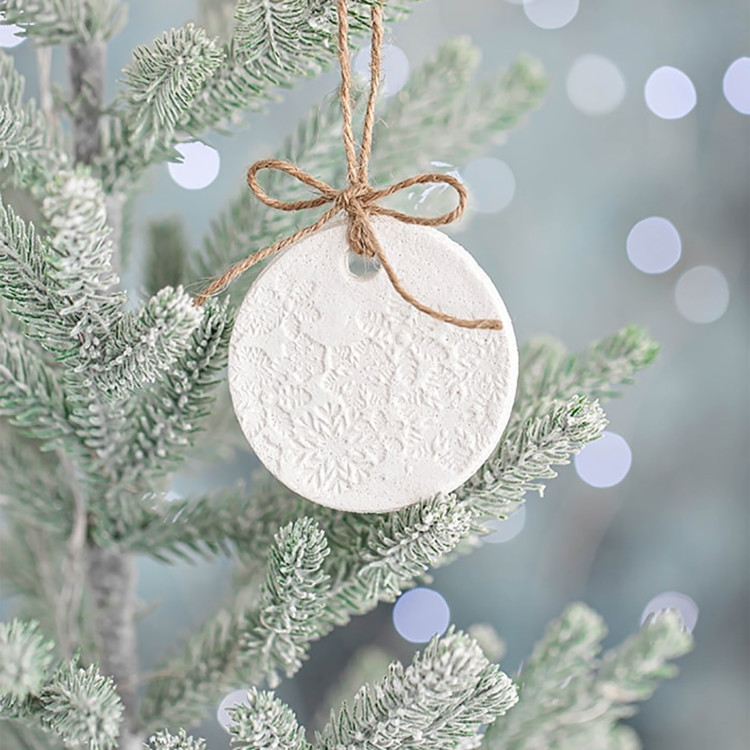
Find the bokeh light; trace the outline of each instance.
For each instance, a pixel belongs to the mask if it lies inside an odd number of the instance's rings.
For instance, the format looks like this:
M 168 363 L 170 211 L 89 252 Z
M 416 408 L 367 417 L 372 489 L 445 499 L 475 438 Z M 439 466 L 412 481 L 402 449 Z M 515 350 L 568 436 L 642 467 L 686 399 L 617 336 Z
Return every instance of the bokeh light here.
M 538 27 L 551 30 L 561 28 L 568 24 L 577 14 L 579 7 L 579 0 L 523 0 L 524 11 L 529 20 Z
M 502 160 L 491 157 L 481 157 L 469 163 L 461 172 L 461 176 L 469 191 L 470 197 L 469 206 L 480 213 L 493 213 L 503 210 L 512 200 L 515 193 L 515 177 L 510 167 Z
M 25 41 L 25 36 L 18 36 L 18 34 L 22 33 L 22 28 L 15 24 L 6 24 L 3 22 L 4 14 L 0 13 L 0 48 L 5 48 L 7 49 L 16 47 Z
M 410 66 L 408 58 L 402 49 L 392 44 L 385 44 L 382 49 L 381 58 L 381 75 L 382 79 L 380 93 L 386 97 L 392 96 L 402 89 L 409 79 Z M 353 69 L 355 73 L 368 81 L 370 74 L 370 48 L 363 48 L 354 56 Z
M 482 538 L 484 542 L 495 544 L 508 542 L 518 536 L 524 528 L 526 520 L 526 506 L 522 505 L 505 520 L 494 519 L 487 521 L 484 525 L 488 528 L 495 529 L 492 533 L 488 534 Z
M 733 62 L 728 68 L 723 79 L 723 91 L 726 98 L 729 103 L 734 109 L 743 114 L 750 114 L 750 57 L 741 57 Z
M 610 59 L 594 54 L 584 54 L 575 60 L 568 73 L 566 81 L 567 94 L 574 107 L 585 114 L 593 116 L 603 115 L 614 111 L 623 101 L 626 90 L 625 79 L 618 67 Z
M 220 160 L 219 153 L 211 147 L 197 141 L 177 145 L 176 149 L 183 157 L 182 163 L 168 162 L 168 171 L 174 182 L 181 187 L 191 190 L 197 190 L 205 188 L 215 180 L 219 172 L 220 166 Z
M 654 114 L 663 119 L 679 119 L 688 114 L 695 106 L 697 101 L 696 90 L 690 78 L 683 72 L 675 67 L 664 66 L 655 70 L 649 77 L 645 85 L 644 94 L 647 106 Z
M 678 309 L 682 316 L 693 323 L 711 323 L 722 317 L 728 308 L 729 300 L 729 287 L 726 277 L 716 268 L 709 266 L 698 266 L 687 271 L 680 277 L 675 288 L 675 301 Z
M 413 643 L 426 643 L 435 635 L 441 635 L 447 630 L 450 620 L 450 609 L 444 598 L 436 591 L 425 588 L 416 588 L 405 592 L 400 596 L 393 608 L 393 622 L 396 630 L 402 638 Z
M 621 482 L 628 473 L 632 462 L 632 454 L 629 446 L 625 439 L 616 433 L 604 431 L 601 438 L 584 446 L 580 453 L 574 459 L 576 471 L 581 479 L 591 486 L 598 488 L 605 488 L 614 486 Z
M 231 692 L 224 697 L 220 703 L 217 710 L 217 721 L 225 730 L 229 731 L 229 728 L 233 722 L 227 710 L 237 704 L 243 704 L 248 705 L 247 695 L 248 691 L 245 689 L 240 689 Z
M 659 274 L 671 269 L 679 260 L 681 256 L 681 241 L 679 233 L 672 223 L 663 217 L 652 216 L 642 220 L 635 224 L 628 235 L 626 243 L 627 255 L 632 264 L 640 271 L 650 274 Z
M 665 591 L 652 598 L 645 607 L 641 616 L 640 624 L 642 628 L 654 616 L 668 609 L 676 610 L 680 616 L 683 626 L 688 632 L 692 633 L 698 620 L 699 608 L 695 601 L 690 597 L 682 593 L 671 591 Z

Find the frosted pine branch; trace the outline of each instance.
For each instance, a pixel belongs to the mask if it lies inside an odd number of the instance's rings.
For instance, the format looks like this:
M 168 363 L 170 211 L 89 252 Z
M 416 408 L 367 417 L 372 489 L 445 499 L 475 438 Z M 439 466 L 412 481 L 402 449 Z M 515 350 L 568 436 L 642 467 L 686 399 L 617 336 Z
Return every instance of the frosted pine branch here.
M 33 37 L 38 44 L 49 45 L 79 43 L 108 39 L 116 33 L 124 22 L 125 18 L 124 7 L 116 0 L 88 0 L 84 2 L 77 0 L 0 0 L 0 13 L 4 14 L 4 22 L 17 24 L 22 27 L 27 35 Z
M 134 50 L 132 63 L 124 70 L 124 81 L 126 88 L 123 95 L 128 105 L 132 140 L 142 142 L 149 152 L 149 140 L 162 142 L 172 135 L 191 105 L 196 94 L 221 63 L 224 54 L 215 41 L 207 36 L 206 31 L 189 22 L 183 27 L 166 32 L 148 45 L 141 45 Z
M 175 362 L 188 349 L 193 334 L 199 326 L 203 316 L 203 310 L 194 306 L 192 298 L 180 288 L 165 287 L 147 301 L 136 314 L 125 313 L 110 332 L 100 363 L 87 369 L 99 389 L 114 398 L 121 398 L 147 384 L 155 382 L 161 374 L 170 370 Z
M 528 492 L 535 491 L 541 495 L 545 488 L 538 480 L 556 477 L 553 467 L 569 463 L 572 456 L 580 451 L 585 444 L 598 438 L 606 425 L 606 416 L 598 402 L 592 402 L 580 395 L 565 402 L 553 402 L 548 411 L 541 416 L 528 418 L 516 433 L 501 442 L 497 454 L 489 459 L 470 480 L 457 490 L 458 496 L 468 503 L 477 517 L 484 515 L 503 519 L 521 503 Z
M 487 730 L 483 744 L 484 750 L 535 750 L 540 747 L 558 747 L 568 750 L 584 747 L 594 747 L 606 750 L 632 750 L 641 746 L 632 730 L 617 723 L 619 718 L 635 714 L 634 702 L 647 699 L 652 695 L 658 681 L 673 676 L 677 670 L 669 661 L 687 653 L 692 647 L 692 637 L 684 631 L 679 616 L 673 612 L 663 613 L 636 634 L 600 658 L 601 642 L 606 633 L 606 626 L 598 615 L 582 604 L 574 604 L 567 608 L 561 617 L 550 625 L 516 679 L 519 690 L 519 703 L 510 713 Z
M 449 632 L 445 637 L 432 639 L 422 655 L 417 654 L 410 666 L 404 669 L 400 663 L 392 663 L 385 679 L 362 687 L 349 706 L 345 704 L 316 738 L 316 746 L 322 750 L 334 750 L 343 746 L 354 750 L 411 748 L 437 750 L 453 750 L 461 740 L 475 736 L 481 724 L 492 722 L 511 708 L 517 700 L 516 691 L 509 678 L 495 665 L 490 665 L 475 642 L 464 634 Z
M 478 52 L 466 39 L 448 41 L 440 47 L 435 57 L 413 72 L 405 89 L 388 103 L 382 115 L 384 125 L 376 128 L 372 159 L 373 184 L 385 184 L 397 175 L 413 174 L 426 167 L 441 154 L 469 158 L 480 150 L 483 143 L 506 132 L 538 104 L 545 84 L 538 64 L 527 60 L 518 61 L 504 74 L 485 83 L 496 87 L 499 100 L 491 109 L 467 105 L 467 99 L 478 85 L 470 82 L 478 62 Z M 210 235 L 205 239 L 203 250 L 194 260 L 195 274 L 202 277 L 213 275 L 215 268 L 226 266 L 247 254 L 249 248 L 260 249 L 307 222 L 307 212 L 296 214 L 269 210 L 255 199 L 246 188 L 213 223 Z M 297 163 L 308 172 L 333 185 L 343 185 L 345 173 L 341 156 L 341 115 L 337 97 L 331 96 L 308 114 L 275 156 Z M 298 198 L 300 188 L 285 177 L 271 174 L 264 183 L 271 194 L 294 200 Z M 232 290 L 240 295 L 248 279 Z
M 0 719 L 20 720 L 57 735 L 64 741 L 67 747 L 85 750 L 107 750 L 115 746 L 122 717 L 122 706 L 111 678 L 102 676 L 95 664 L 83 669 L 75 660 L 59 664 L 56 669 L 52 669 L 52 642 L 46 640 L 37 632 L 36 624 L 15 620 L 10 623 L 0 625 Z
M 143 701 L 142 713 L 147 729 L 166 721 L 189 723 L 202 717 L 206 706 L 238 682 L 253 683 L 267 677 L 272 684 L 278 682 L 278 670 L 290 675 L 300 666 L 306 654 L 305 647 L 317 632 L 320 618 L 327 601 L 329 582 L 323 567 L 328 550 L 324 534 L 312 519 L 303 518 L 279 530 L 270 554 L 265 583 L 258 598 L 251 604 L 238 597 L 232 611 L 221 610 L 188 645 L 184 657 L 167 665 L 165 677 L 158 677 L 151 683 Z
M 7 623 L 0 623 L 0 700 L 13 704 L 24 700 L 30 695 L 38 694 L 49 675 L 53 661 L 52 651 L 55 645 L 39 632 L 37 622 L 25 622 L 15 619 Z
M 187 734 L 185 730 L 181 729 L 176 735 L 172 734 L 166 730 L 162 730 L 157 732 L 148 739 L 145 746 L 148 750 L 206 750 L 206 743 L 204 739 L 193 737 Z
M 232 722 L 229 728 L 233 750 L 310 750 L 312 746 L 306 741 L 304 729 L 299 725 L 295 716 L 291 709 L 271 693 L 253 689 L 248 690 L 246 701 L 228 709 Z
M 25 83 L 24 78 L 16 71 L 12 57 L 0 50 L 0 144 L 0 170 L 5 171 L 4 180 L 26 187 L 37 187 L 48 173 L 65 166 L 67 159 L 60 151 L 55 143 L 48 123 L 33 101 L 24 102 L 23 96 Z
M 12 424 L 17 427 L 25 434 L 45 442 L 49 446 L 59 445 L 73 434 L 73 429 L 69 421 L 66 395 L 60 386 L 58 373 L 54 371 L 28 347 L 27 342 L 19 335 L 7 331 L 0 335 L 0 415 L 9 417 Z
M 246 62 L 252 62 L 260 58 L 265 57 L 277 64 L 283 64 L 284 60 L 300 55 L 299 42 L 305 37 L 300 32 L 309 17 L 309 0 L 239 0 L 235 12 L 234 40 L 236 45 L 245 49 Z
M 652 696 L 660 681 L 674 677 L 679 669 L 669 662 L 686 654 L 692 649 L 693 637 L 685 630 L 680 614 L 673 610 L 666 610 L 651 618 L 639 632 L 627 639 L 624 643 L 605 654 L 598 675 L 599 688 L 603 695 L 614 703 L 623 704 L 647 700 Z M 630 711 L 626 709 L 622 715 L 629 715 Z
M 85 669 L 71 662 L 60 667 L 40 693 L 39 699 L 42 706 L 41 719 L 43 725 L 65 740 L 69 747 L 85 750 L 105 750 L 115 747 L 122 718 L 122 706 L 111 678 L 102 676 L 94 664 Z

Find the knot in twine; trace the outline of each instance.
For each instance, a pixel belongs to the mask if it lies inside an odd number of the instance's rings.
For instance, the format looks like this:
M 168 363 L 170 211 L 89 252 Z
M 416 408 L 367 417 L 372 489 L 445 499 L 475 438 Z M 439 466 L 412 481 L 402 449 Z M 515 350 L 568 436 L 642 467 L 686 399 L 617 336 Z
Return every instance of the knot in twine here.
M 375 118 L 375 102 L 380 81 L 381 53 L 383 35 L 382 0 L 371 6 L 372 32 L 369 92 L 361 145 L 358 157 L 353 132 L 351 77 L 348 43 L 348 15 L 347 0 L 338 0 L 338 48 L 341 71 L 340 101 L 343 118 L 343 139 L 347 165 L 347 187 L 338 189 L 307 173 L 291 162 L 278 159 L 265 159 L 255 162 L 248 170 L 246 182 L 256 197 L 267 206 L 281 211 L 297 211 L 331 205 L 316 222 L 237 263 L 212 282 L 196 297 L 195 305 L 200 306 L 213 294 L 221 290 L 252 266 L 320 229 L 336 215 L 343 212 L 347 217 L 347 238 L 350 249 L 361 256 L 377 259 L 397 293 L 412 306 L 436 319 L 464 328 L 502 330 L 502 322 L 497 319 L 463 319 L 430 308 L 412 296 L 403 286 L 377 238 L 371 220 L 374 215 L 389 216 L 409 225 L 438 226 L 452 223 L 463 214 L 467 201 L 466 187 L 453 176 L 440 173 L 427 173 L 408 178 L 381 189 L 372 188 L 368 180 L 369 162 Z M 458 204 L 453 210 L 437 217 L 418 217 L 382 206 L 379 201 L 404 189 L 417 185 L 440 183 L 453 187 L 458 196 Z M 264 170 L 275 170 L 285 173 L 318 192 L 318 197 L 297 201 L 283 201 L 268 195 L 258 182 L 257 175 Z

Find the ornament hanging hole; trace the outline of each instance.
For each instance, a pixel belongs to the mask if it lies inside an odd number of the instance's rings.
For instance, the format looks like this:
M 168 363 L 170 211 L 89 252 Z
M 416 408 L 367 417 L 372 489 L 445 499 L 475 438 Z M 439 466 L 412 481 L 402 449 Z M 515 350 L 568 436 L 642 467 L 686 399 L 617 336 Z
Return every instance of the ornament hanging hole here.
M 377 258 L 361 255 L 353 251 L 349 250 L 347 254 L 347 266 L 351 274 L 359 279 L 366 280 L 375 276 L 380 271 L 381 267 L 380 261 Z

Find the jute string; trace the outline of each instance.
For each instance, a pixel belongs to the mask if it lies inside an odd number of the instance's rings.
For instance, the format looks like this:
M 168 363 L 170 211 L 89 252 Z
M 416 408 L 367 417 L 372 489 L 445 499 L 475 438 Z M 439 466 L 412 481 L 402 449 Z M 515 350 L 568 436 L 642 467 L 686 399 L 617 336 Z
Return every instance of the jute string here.
M 343 189 L 337 189 L 307 173 L 291 162 L 277 159 L 265 159 L 255 162 L 248 170 L 247 183 L 257 198 L 268 207 L 284 211 L 297 211 L 331 205 L 318 220 L 264 249 L 238 262 L 204 288 L 193 302 L 199 307 L 250 268 L 302 239 L 315 233 L 341 211 L 347 215 L 347 238 L 350 249 L 359 255 L 377 258 L 394 288 L 403 299 L 422 312 L 438 320 L 464 328 L 501 330 L 502 322 L 497 319 L 464 319 L 438 311 L 422 303 L 406 290 L 388 259 L 375 234 L 370 218 L 375 215 L 389 216 L 409 225 L 439 226 L 451 223 L 463 214 L 467 201 L 467 192 L 461 182 L 452 176 L 440 173 L 427 173 L 408 178 L 382 189 L 375 189 L 369 183 L 368 175 L 375 117 L 375 107 L 380 80 L 383 33 L 383 0 L 374 4 L 371 11 L 372 29 L 370 75 L 370 86 L 364 122 L 362 139 L 358 157 L 354 134 L 351 91 L 352 81 L 348 40 L 349 29 L 347 0 L 337 0 L 338 14 L 338 55 L 341 71 L 340 100 L 343 119 L 343 141 L 347 166 L 347 186 Z M 453 188 L 458 196 L 458 204 L 453 210 L 434 218 L 413 216 L 379 205 L 383 199 L 413 185 L 444 183 Z M 285 173 L 317 191 L 319 197 L 298 201 L 283 201 L 268 195 L 258 182 L 257 175 L 264 170 L 276 170 Z

